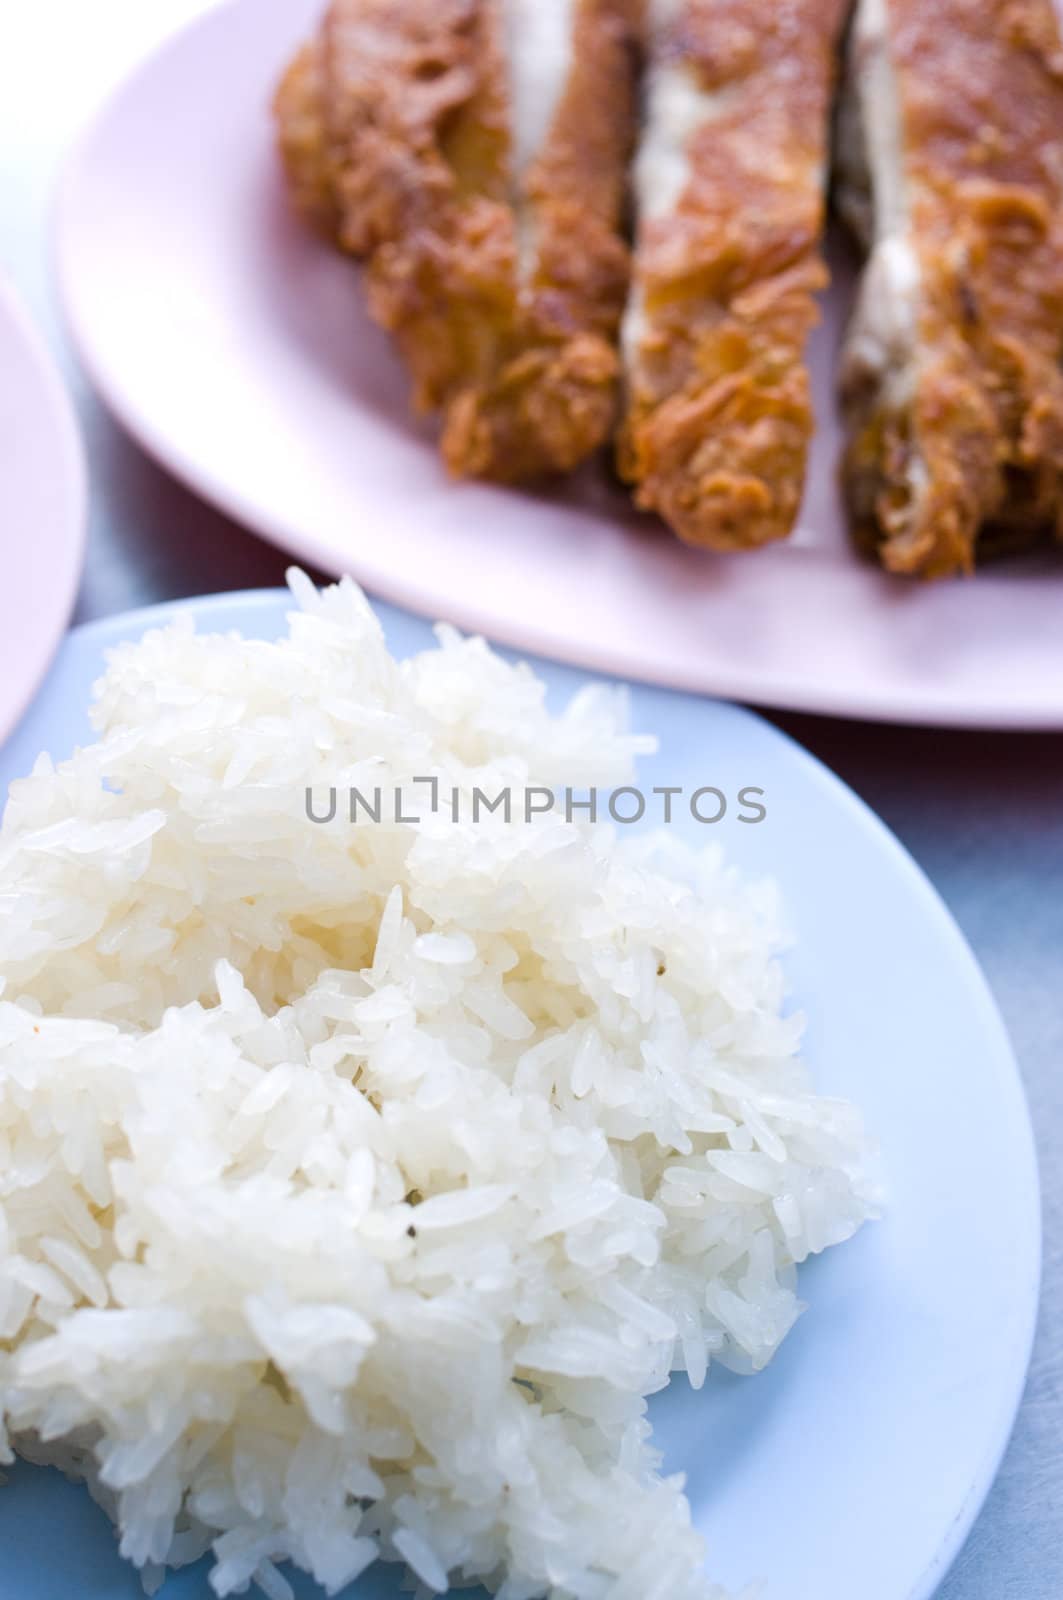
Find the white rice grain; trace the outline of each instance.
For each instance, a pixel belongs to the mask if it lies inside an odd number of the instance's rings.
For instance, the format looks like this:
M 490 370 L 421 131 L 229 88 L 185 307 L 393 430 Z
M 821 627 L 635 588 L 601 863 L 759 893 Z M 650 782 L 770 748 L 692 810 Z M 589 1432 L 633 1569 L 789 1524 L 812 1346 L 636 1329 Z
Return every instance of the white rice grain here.
M 287 1561 L 336 1593 L 384 1553 L 401 1558 L 427 1590 L 445 1590 L 448 1575 L 578 1600 L 718 1600 L 678 1480 L 661 1478 L 643 1417 L 645 1397 L 682 1369 L 697 1388 L 715 1359 L 746 1372 L 765 1365 L 798 1314 L 794 1263 L 852 1234 L 876 1205 L 860 1120 L 851 1108 L 816 1095 L 797 1053 L 799 1025 L 783 1013 L 775 898 L 671 838 L 659 847 L 551 812 L 529 823 L 486 812 L 475 825 L 423 807 L 418 822 L 310 822 L 304 795 L 406 784 L 435 773 L 441 791 L 626 783 L 649 740 L 629 733 L 622 694 L 592 688 L 555 713 L 534 674 L 443 628 L 434 649 L 396 663 L 365 600 L 349 581 L 322 593 L 294 574 L 299 609 L 275 644 L 196 634 L 185 621 L 113 651 L 93 702 L 96 741 L 12 786 L 0 837 L 0 1444 L 81 1475 L 120 1526 L 121 1548 L 149 1582 L 210 1550 L 219 1597 L 256 1585 L 268 1600 L 288 1600 Z

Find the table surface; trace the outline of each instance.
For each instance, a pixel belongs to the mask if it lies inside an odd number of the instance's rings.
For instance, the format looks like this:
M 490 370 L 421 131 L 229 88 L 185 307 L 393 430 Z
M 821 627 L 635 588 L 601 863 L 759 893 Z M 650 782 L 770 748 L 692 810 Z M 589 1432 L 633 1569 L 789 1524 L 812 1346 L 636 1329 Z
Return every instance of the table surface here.
M 1063 1591 L 1063 998 L 1063 736 L 994 734 L 897 728 L 774 713 L 772 718 L 845 779 L 891 826 L 934 881 L 982 962 L 1010 1030 L 1028 1093 L 1038 1141 L 1044 1194 L 1045 1274 L 1040 1330 L 1024 1401 L 1000 1475 L 962 1554 L 939 1591 L 939 1600 L 1058 1600 Z M 52 5 L 7 7 L 0 28 L 0 270 L 10 275 L 50 340 L 75 395 L 88 451 L 92 488 L 88 558 L 75 618 L 81 621 L 176 597 L 281 583 L 285 556 L 197 499 L 142 454 L 104 412 L 79 372 L 60 325 L 49 267 L 48 218 L 55 173 L 65 147 L 112 84 L 164 35 L 211 4 L 211 0 L 54 0 Z

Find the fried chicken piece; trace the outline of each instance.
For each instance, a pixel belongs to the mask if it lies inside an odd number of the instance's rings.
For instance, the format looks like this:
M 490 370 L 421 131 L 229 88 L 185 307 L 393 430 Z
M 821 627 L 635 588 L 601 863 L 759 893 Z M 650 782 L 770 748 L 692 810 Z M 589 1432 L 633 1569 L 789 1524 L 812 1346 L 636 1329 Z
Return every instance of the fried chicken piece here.
M 977 556 L 1051 531 L 1063 536 L 1063 51 L 1051 0 L 860 0 L 850 42 L 844 124 L 855 135 L 841 179 L 845 211 L 870 238 L 870 251 L 842 365 L 840 386 L 851 434 L 843 473 L 858 538 L 892 571 L 930 578 L 972 569 Z
M 371 315 L 393 334 L 413 376 L 415 408 L 443 411 L 442 453 L 452 471 L 510 482 L 571 469 L 607 439 L 615 420 L 618 373 L 617 334 L 628 278 L 628 253 L 622 237 L 626 173 L 636 122 L 633 0 L 338 0 L 333 0 L 317 40 L 291 65 L 275 97 L 281 145 L 295 204 L 364 262 Z
M 303 47 L 289 65 L 276 91 L 274 105 L 280 150 L 287 174 L 292 202 L 305 218 L 339 243 L 340 225 L 336 194 L 339 173 L 331 160 L 325 108 L 324 51 L 318 41 Z
M 813 421 L 803 347 L 817 315 L 813 295 L 828 278 L 820 254 L 832 89 L 845 0 L 648 0 L 645 129 L 634 169 L 638 222 L 632 293 L 622 330 L 628 403 L 619 448 L 620 471 L 636 485 L 639 505 L 657 510 L 685 541 L 718 550 L 748 548 L 787 536 L 798 512 Z

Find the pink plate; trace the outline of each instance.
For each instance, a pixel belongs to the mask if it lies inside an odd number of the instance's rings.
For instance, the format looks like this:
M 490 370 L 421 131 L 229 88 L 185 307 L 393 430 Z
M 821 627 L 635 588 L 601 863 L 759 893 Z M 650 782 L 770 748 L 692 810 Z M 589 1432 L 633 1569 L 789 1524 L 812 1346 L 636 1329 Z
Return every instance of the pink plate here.
M 0 743 L 20 717 L 49 664 L 68 622 L 81 574 L 84 553 L 86 490 L 82 448 L 73 412 L 61 380 L 44 345 L 8 287 L 0 281 L 0 555 L 4 564 L 0 578 Z
M 272 144 L 267 104 L 278 72 L 320 12 L 324 0 L 234 0 L 193 23 L 143 66 L 112 99 L 67 166 L 58 213 L 59 262 L 68 317 L 85 364 L 114 412 L 158 459 L 225 510 L 298 556 L 331 572 L 351 571 L 381 596 L 526 649 L 609 672 L 771 705 L 889 720 L 995 727 L 1063 728 L 1063 556 L 1050 552 L 992 567 L 976 579 L 923 586 L 888 578 L 850 552 L 835 484 L 839 430 L 830 381 L 848 297 L 843 267 L 811 351 L 821 422 L 800 529 L 790 543 L 751 556 L 717 557 L 684 549 L 649 518 L 638 518 L 599 468 L 549 495 L 447 482 L 426 429 L 407 420 L 405 378 L 385 341 L 364 317 L 355 271 L 290 217 Z

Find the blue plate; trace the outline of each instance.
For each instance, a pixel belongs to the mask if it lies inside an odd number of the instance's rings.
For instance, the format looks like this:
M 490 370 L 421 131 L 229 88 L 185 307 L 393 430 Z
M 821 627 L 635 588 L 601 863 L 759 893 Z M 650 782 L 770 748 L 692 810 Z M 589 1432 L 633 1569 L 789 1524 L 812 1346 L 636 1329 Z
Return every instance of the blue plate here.
M 715 1371 L 699 1394 L 677 1379 L 650 1407 L 669 1470 L 685 1470 L 695 1521 L 708 1538 L 712 1575 L 735 1587 L 755 1576 L 768 1580 L 767 1600 L 927 1600 L 962 1543 L 997 1469 L 1021 1393 L 1035 1322 L 1040 1263 L 1039 1200 L 1033 1141 L 1020 1081 L 1002 1024 L 979 968 L 940 899 L 892 835 L 847 788 L 785 736 L 744 709 L 638 685 L 631 690 L 633 725 L 660 736 L 660 753 L 642 764 L 644 784 L 763 789 L 767 818 L 756 826 L 739 823 L 735 806 L 713 827 L 677 810 L 675 824 L 696 840 L 719 839 L 744 869 L 779 881 L 797 942 L 786 963 L 793 997 L 809 1017 L 805 1049 L 819 1086 L 857 1101 L 881 1144 L 891 1195 L 886 1219 L 802 1271 L 802 1294 L 810 1306 L 771 1367 L 753 1380 Z M 19 1466 L 0 1490 L 0 1600 L 135 1600 L 138 1578 L 120 1562 L 109 1525 L 82 1489 L 51 1472 Z M 264 592 L 186 602 L 92 624 L 70 634 L 31 713 L 0 754 L 0 792 L 46 748 L 58 758 L 91 736 L 84 708 L 108 647 L 186 610 L 204 630 L 237 629 L 267 639 L 284 632 L 287 596 Z M 379 610 L 392 650 L 401 657 L 431 642 L 426 623 L 382 605 Z M 163 1600 L 210 1600 L 205 1563 L 167 1581 Z M 399 1570 L 378 1566 L 348 1591 L 362 1600 L 399 1595 Z M 537 662 L 556 702 L 586 680 L 574 670 Z M 312 1582 L 295 1580 L 300 1597 L 319 1594 Z

